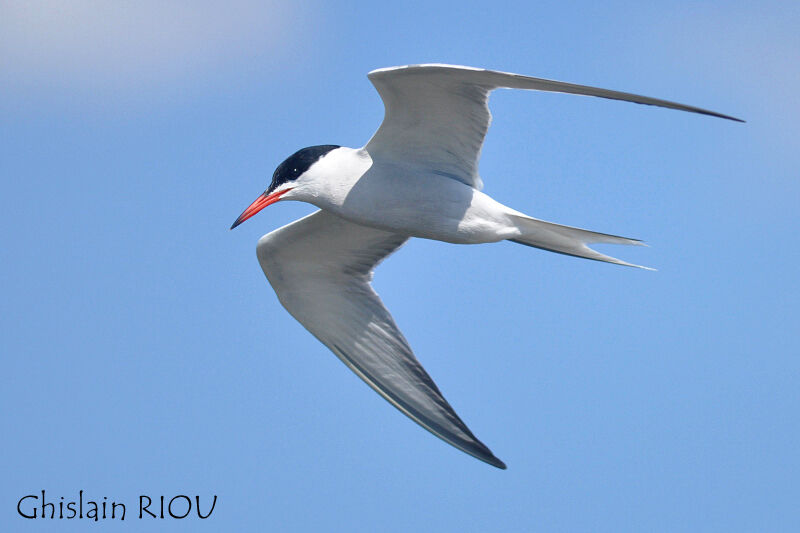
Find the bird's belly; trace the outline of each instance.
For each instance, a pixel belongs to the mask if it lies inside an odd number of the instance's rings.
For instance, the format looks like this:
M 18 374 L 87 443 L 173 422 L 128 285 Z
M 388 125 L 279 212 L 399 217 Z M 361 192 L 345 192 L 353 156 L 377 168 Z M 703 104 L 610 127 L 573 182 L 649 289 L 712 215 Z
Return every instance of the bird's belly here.
M 518 236 L 519 231 L 508 215 L 515 212 L 482 193 L 453 179 L 433 175 L 377 176 L 367 173 L 350 190 L 345 198 L 334 205 L 320 206 L 356 223 L 411 236 L 454 243 L 471 244 L 494 242 Z

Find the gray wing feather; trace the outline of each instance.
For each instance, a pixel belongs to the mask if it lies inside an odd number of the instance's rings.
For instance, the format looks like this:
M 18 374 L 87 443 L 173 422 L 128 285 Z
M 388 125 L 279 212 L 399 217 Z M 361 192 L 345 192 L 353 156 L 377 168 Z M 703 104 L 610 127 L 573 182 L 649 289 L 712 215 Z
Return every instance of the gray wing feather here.
M 258 258 L 264 272 L 284 307 L 309 331 L 336 354 L 350 369 L 393 405 L 423 427 L 450 444 L 479 459 L 500 468 L 506 467 L 488 448 L 475 437 L 445 399 L 433 381 L 417 360 L 407 342 L 371 285 L 372 271 L 377 264 L 404 244 L 408 237 L 354 224 L 325 211 L 319 211 L 261 237 L 257 249 Z

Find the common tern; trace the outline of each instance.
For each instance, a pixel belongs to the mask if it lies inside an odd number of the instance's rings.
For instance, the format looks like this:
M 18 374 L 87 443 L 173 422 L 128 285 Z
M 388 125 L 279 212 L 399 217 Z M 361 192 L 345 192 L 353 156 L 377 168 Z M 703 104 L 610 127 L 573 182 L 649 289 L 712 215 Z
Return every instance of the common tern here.
M 266 191 L 235 220 L 231 230 L 270 204 L 285 200 L 306 201 L 321 209 L 261 237 L 256 257 L 285 309 L 373 389 L 412 420 L 451 445 L 497 468 L 507 468 L 465 425 L 416 358 L 409 345 L 371 285 L 374 267 L 413 237 L 465 244 L 489 243 L 505 240 L 578 257 L 635 267 L 639 267 L 588 248 L 589 243 L 641 245 L 641 241 L 548 222 L 531 217 L 502 204 L 482 192 L 482 181 L 478 174 L 478 159 L 491 119 L 488 102 L 490 92 L 498 88 L 526 89 L 593 96 L 686 111 L 742 122 L 736 118 L 700 108 L 638 95 L 490 70 L 439 64 L 422 64 L 373 70 L 368 76 L 383 100 L 386 115 L 378 130 L 364 147 L 355 149 L 331 144 L 300 149 L 278 166 Z

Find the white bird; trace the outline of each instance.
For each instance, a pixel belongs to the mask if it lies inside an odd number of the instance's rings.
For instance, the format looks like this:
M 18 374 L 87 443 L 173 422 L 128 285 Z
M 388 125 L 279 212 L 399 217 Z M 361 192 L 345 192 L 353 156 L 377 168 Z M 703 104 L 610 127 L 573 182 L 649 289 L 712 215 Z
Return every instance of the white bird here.
M 588 243 L 641 245 L 641 241 L 542 221 L 507 207 L 481 192 L 482 184 L 477 168 L 482 144 L 490 124 L 488 96 L 496 88 L 526 89 L 594 96 L 693 112 L 739 121 L 733 117 L 690 106 L 632 94 L 519 75 L 460 66 L 429 64 L 378 69 L 367 74 L 385 104 L 385 117 L 379 129 L 364 147 L 356 149 L 329 145 L 302 148 L 278 166 L 266 191 L 237 218 L 231 229 L 279 199 L 309 202 L 321 209 L 262 237 L 256 245 L 259 263 L 285 309 L 373 389 L 418 424 L 455 447 L 500 469 L 506 467 L 464 424 L 415 357 L 409 345 L 370 283 L 376 265 L 413 237 L 468 244 L 486 243 L 506 240 L 560 253 L 623 265 L 636 266 L 590 249 Z

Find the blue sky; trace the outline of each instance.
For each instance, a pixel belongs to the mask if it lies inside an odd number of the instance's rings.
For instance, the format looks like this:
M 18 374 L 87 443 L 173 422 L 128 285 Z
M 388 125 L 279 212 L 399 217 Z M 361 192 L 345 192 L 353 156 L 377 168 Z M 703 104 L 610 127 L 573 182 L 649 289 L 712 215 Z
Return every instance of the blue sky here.
M 83 530 L 86 521 L 63 520 L 44 526 L 16 515 L 17 499 L 45 489 L 50 499 L 106 498 L 130 505 L 127 521 L 99 526 L 130 531 L 336 531 L 798 531 L 800 494 L 798 228 L 800 8 L 793 2 L 640 2 L 382 3 L 176 2 L 98 3 L 81 0 L 69 3 L 0 2 L 0 173 L 3 179 L 0 345 L 2 368 L 2 530 Z M 299 147 L 330 143 L 361 147 L 382 120 L 382 104 L 365 75 L 374 68 L 418 62 L 445 62 L 497 69 L 661 97 L 742 117 L 746 124 L 629 104 L 565 95 L 499 91 L 492 96 L 493 121 L 480 166 L 486 193 L 528 214 L 551 221 L 643 239 L 650 248 L 602 248 L 618 257 L 659 269 L 651 273 L 557 255 L 507 243 L 469 247 L 415 240 L 380 266 L 374 283 L 419 357 L 465 422 L 510 468 L 501 472 L 453 449 L 416 426 L 365 386 L 281 308 L 255 260 L 257 237 L 312 210 L 306 205 L 281 202 L 229 233 L 230 222 L 265 188 L 276 165 Z M 138 520 L 133 514 L 140 494 L 219 496 L 213 516 L 205 521 Z

